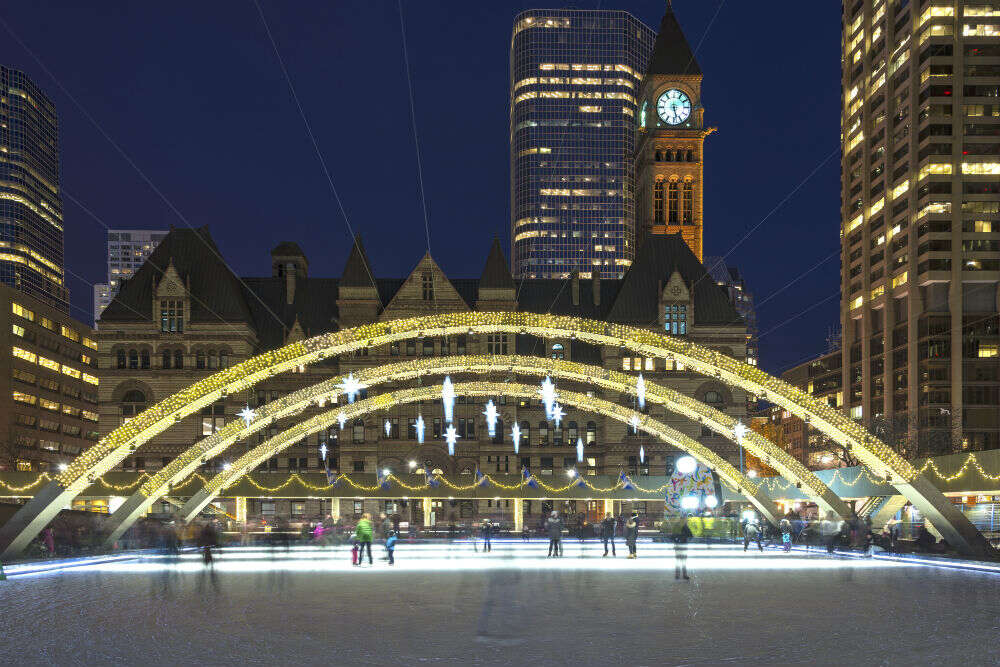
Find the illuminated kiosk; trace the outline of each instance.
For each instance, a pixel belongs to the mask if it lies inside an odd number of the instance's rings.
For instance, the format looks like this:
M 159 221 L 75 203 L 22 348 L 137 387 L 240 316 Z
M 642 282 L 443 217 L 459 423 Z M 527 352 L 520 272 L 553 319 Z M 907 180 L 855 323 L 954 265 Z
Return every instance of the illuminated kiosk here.
M 848 448 L 875 475 L 883 478 L 909 500 L 960 553 L 969 556 L 992 556 L 995 552 L 974 526 L 937 488 L 897 453 L 841 412 L 755 367 L 721 353 L 661 333 L 628 326 L 578 318 L 517 312 L 459 312 L 373 323 L 329 333 L 293 343 L 255 357 L 203 379 L 156 404 L 118 428 L 83 453 L 18 511 L 0 530 L 1 556 L 17 555 L 57 513 L 91 483 L 145 443 L 177 422 L 228 393 L 248 389 L 267 377 L 338 355 L 361 349 L 424 336 L 503 333 L 532 335 L 543 338 L 576 338 L 592 344 L 622 347 L 639 355 L 669 359 L 705 375 L 759 396 L 799 417 L 831 439 Z

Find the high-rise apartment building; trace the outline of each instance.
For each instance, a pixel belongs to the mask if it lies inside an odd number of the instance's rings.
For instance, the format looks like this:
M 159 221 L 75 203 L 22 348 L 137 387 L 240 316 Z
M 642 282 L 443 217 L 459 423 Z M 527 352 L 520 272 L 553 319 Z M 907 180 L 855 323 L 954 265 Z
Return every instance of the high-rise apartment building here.
M 998 307 L 1000 279 L 1000 3 L 996 0 L 856 0 L 843 3 L 842 74 L 842 373 L 845 410 L 910 456 L 1000 447 L 1000 357 L 998 353 Z
M 94 320 L 99 320 L 103 311 L 119 291 L 121 282 L 133 275 L 168 232 L 164 230 L 108 230 L 107 244 L 108 250 L 108 283 L 94 285 Z
M 703 263 L 709 274 L 728 295 L 730 302 L 743 319 L 747 327 L 747 351 L 746 362 L 752 365 L 758 365 L 759 359 L 758 329 L 753 296 L 746 286 L 744 278 L 737 267 L 726 265 L 723 257 L 707 257 Z
M 68 293 L 64 283 L 64 245 L 62 204 L 59 186 L 60 176 L 58 121 L 54 104 L 23 72 L 0 66 L 0 284 L 12 287 L 68 313 Z
M 577 270 L 585 279 L 597 272 L 608 278 L 620 278 L 635 257 L 634 153 L 637 94 L 655 38 L 654 31 L 623 10 L 552 10 L 523 11 L 515 20 L 510 50 L 510 133 L 512 269 L 515 277 L 564 278 Z
M 704 139 L 716 129 L 704 127 L 704 107 L 701 100 L 702 72 L 674 14 L 669 2 L 640 88 L 635 159 L 636 231 L 638 244 L 650 234 L 680 234 L 701 262 L 703 255 Z

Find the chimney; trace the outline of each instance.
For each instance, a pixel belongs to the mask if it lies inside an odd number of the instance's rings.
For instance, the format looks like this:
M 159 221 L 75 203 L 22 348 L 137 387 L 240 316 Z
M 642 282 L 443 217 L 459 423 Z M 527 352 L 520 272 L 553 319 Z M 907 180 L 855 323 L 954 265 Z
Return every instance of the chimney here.
M 593 302 L 595 306 L 600 306 L 601 301 L 600 298 L 601 286 L 600 269 L 596 269 L 593 272 L 592 287 Z
M 571 276 L 572 280 L 571 290 L 572 294 L 572 302 L 573 306 L 580 306 L 580 286 L 579 273 L 578 271 L 574 271 Z

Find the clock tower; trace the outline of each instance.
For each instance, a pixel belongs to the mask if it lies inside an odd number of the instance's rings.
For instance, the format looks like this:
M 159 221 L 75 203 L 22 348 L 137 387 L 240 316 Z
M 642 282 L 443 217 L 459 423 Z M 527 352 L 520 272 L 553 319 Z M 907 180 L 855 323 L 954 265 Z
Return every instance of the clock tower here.
M 638 101 L 637 134 L 635 154 L 637 245 L 648 236 L 679 233 L 699 260 L 703 261 L 703 140 L 716 129 L 704 127 L 704 109 L 701 103 L 702 72 L 668 2 L 640 90 Z

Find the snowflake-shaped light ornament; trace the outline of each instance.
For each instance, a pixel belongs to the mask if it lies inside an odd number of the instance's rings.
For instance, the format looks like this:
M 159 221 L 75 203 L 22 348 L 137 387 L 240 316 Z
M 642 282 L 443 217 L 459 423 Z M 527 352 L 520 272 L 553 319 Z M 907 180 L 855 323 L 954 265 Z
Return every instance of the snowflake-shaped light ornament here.
M 646 384 L 641 373 L 640 373 L 637 379 L 636 386 L 636 393 L 638 406 L 640 410 L 645 410 Z
M 563 410 L 562 406 L 557 403 L 552 407 L 552 416 L 551 418 L 556 428 L 559 428 L 562 420 L 565 415 L 565 411 Z
M 425 429 L 425 424 L 424 420 L 422 416 L 418 414 L 415 424 L 415 429 L 419 445 L 424 443 Z
M 442 385 L 442 399 L 444 410 L 444 417 L 446 422 L 453 423 L 453 414 L 456 395 L 452 381 L 449 376 L 446 376 Z
M 576 445 L 577 461 L 582 463 L 584 459 L 584 444 L 582 438 L 578 438 Z
M 632 428 L 634 433 L 638 433 L 640 423 L 640 419 L 638 414 L 633 414 L 631 418 L 629 423 Z
M 348 398 L 348 403 L 353 403 L 357 395 L 364 387 L 356 377 L 350 372 L 340 385 L 342 391 Z
M 640 464 L 644 464 L 645 460 L 645 454 L 644 447 L 641 443 L 640 445 L 639 454 L 639 460 Z
M 542 382 L 540 392 L 542 401 L 544 405 L 547 419 L 552 419 L 552 413 L 556 398 L 555 386 L 550 377 L 546 376 Z
M 327 446 L 324 442 L 323 444 L 321 444 L 319 448 L 319 452 L 321 456 L 321 460 L 325 461 L 326 459 L 327 454 L 328 450 Z
M 245 427 L 249 427 L 251 423 L 256 417 L 256 411 L 247 405 L 236 415 L 243 420 Z
M 496 428 L 498 420 L 498 410 L 491 398 L 485 406 L 485 409 L 482 414 L 486 417 L 489 437 L 492 438 L 496 436 Z
M 514 446 L 514 450 L 515 454 L 519 454 L 519 447 L 521 434 L 521 430 L 517 422 L 515 422 L 512 427 L 511 431 L 512 441 Z
M 342 410 L 338 415 L 337 419 L 339 424 L 340 430 L 343 430 L 345 426 L 347 417 Z
M 445 432 L 445 437 L 448 447 L 449 455 L 454 455 L 456 442 L 459 437 L 457 430 L 453 424 L 449 424 Z
M 387 437 L 389 437 L 391 432 L 391 423 L 389 419 L 386 419 L 384 424 L 384 428 L 386 436 Z
M 733 430 L 734 435 L 738 444 L 742 446 L 742 442 L 744 438 L 749 430 L 746 425 L 743 424 L 741 420 L 738 420 L 736 424 L 734 425 Z

